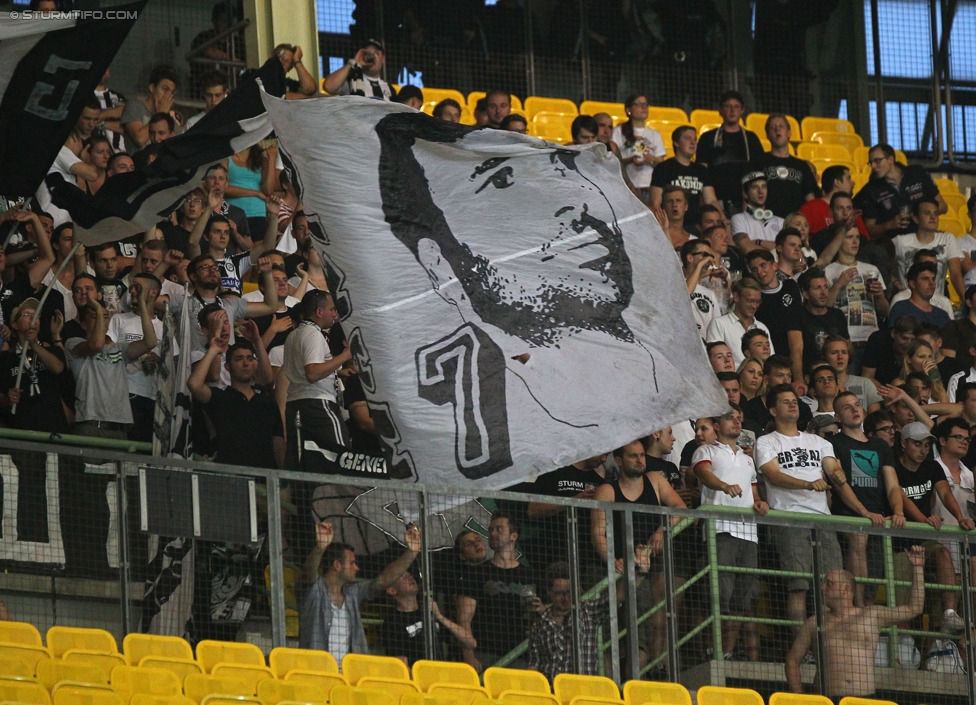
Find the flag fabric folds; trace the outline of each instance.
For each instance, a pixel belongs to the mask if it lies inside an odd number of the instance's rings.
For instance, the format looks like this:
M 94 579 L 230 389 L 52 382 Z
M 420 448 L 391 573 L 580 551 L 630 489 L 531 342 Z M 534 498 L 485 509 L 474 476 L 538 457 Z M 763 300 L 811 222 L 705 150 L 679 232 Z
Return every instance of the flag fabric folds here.
M 264 95 L 286 166 L 290 166 L 343 319 L 343 325 L 394 475 L 453 486 L 500 487 L 608 450 L 681 420 L 722 413 L 727 399 L 709 366 L 694 323 L 685 284 L 669 241 L 647 208 L 631 195 L 620 177 L 619 162 L 602 147 L 568 148 L 511 132 L 482 130 L 436 120 L 407 107 L 353 96 L 289 102 Z
M 187 132 L 162 143 L 157 159 L 145 171 L 120 174 L 108 179 L 95 196 L 90 196 L 54 173 L 46 179 L 54 204 L 70 212 L 75 225 L 75 237 L 87 246 L 125 238 L 146 230 L 175 209 L 184 195 L 202 181 L 209 167 L 269 137 L 272 129 L 261 100 L 258 81 L 273 95 L 284 95 L 286 89 L 284 71 L 279 61 L 273 58 L 244 78 L 236 89 Z
M 0 22 L 0 167 L 0 196 L 13 202 L 33 196 L 55 159 L 82 110 L 128 33 L 145 3 L 138 2 L 114 8 L 113 18 L 72 20 L 68 19 L 11 19 L 6 12 Z

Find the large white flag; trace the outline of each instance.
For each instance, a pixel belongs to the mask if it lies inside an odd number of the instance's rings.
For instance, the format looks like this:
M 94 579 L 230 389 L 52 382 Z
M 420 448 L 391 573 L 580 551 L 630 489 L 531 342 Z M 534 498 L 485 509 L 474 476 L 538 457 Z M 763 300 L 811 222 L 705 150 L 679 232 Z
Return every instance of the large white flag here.
M 391 457 L 389 474 L 430 483 L 498 488 L 609 450 L 680 420 L 721 413 L 727 399 L 709 366 L 690 309 L 687 288 L 671 245 L 649 211 L 624 187 L 618 161 L 602 147 L 568 148 L 510 132 L 481 130 L 437 120 L 404 106 L 355 97 L 286 101 L 263 95 L 286 162 L 296 170 L 296 183 L 335 296 L 375 421 Z

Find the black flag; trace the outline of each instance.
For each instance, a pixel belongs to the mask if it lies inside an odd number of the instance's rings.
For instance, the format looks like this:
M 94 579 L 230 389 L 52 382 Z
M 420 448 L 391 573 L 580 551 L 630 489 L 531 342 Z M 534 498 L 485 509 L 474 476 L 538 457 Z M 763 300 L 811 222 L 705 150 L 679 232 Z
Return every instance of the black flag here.
M 12 201 L 33 196 L 58 154 L 82 110 L 146 3 L 137 2 L 113 8 L 101 18 L 61 19 L 16 19 L 4 17 L 0 25 L 0 195 Z

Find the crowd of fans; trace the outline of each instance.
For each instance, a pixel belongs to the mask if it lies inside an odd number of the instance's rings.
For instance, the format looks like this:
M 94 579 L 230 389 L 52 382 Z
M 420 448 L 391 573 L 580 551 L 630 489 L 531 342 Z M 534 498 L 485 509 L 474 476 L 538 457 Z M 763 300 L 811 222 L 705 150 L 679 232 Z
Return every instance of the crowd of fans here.
M 543 495 L 679 508 L 718 505 L 864 517 L 900 528 L 908 520 L 970 528 L 976 418 L 976 274 L 971 235 L 958 239 L 937 229 L 946 205 L 926 171 L 897 162 L 892 147 L 880 143 L 869 150 L 872 180 L 855 195 L 849 168 L 833 165 L 817 175 L 812 165 L 789 154 L 791 131 L 785 115 L 772 113 L 765 124 L 770 152 L 741 123 L 744 97 L 728 90 L 717 101 L 724 124 L 699 136 L 690 125 L 663 136 L 647 125 L 648 95 L 626 100 L 626 120 L 615 126 L 609 115 L 579 116 L 572 125 L 573 144 L 601 143 L 620 160 L 622 176 L 668 236 L 710 364 L 729 397 L 726 413 L 675 425 L 511 489 Z M 12 208 L 0 220 L 16 222 L 16 233 L 0 256 L 3 351 L 0 404 L 7 425 L 31 430 L 151 441 L 164 318 L 189 312 L 192 371 L 185 390 L 195 399 L 194 448 L 197 455 L 236 465 L 301 468 L 300 445 L 308 439 L 325 449 L 378 453 L 377 433 L 301 203 L 270 139 L 215 165 L 172 215 L 141 236 L 90 248 L 75 247 L 73 227 L 62 211 Z M 482 670 L 529 636 L 526 664 L 552 677 L 572 663 L 570 580 L 565 547 L 575 539 L 583 588 L 598 582 L 609 552 L 606 516 L 595 509 L 572 537 L 563 505 L 536 502 L 501 508 L 488 527 L 489 554 L 479 533 L 464 531 L 443 570 L 454 577 L 450 608 L 433 614 L 462 659 Z M 307 546 L 300 637 L 304 645 L 342 654 L 367 649 L 358 603 L 385 593 L 396 607 L 383 635 L 386 652 L 413 660 L 423 655 L 423 620 L 411 567 L 421 544 L 415 529 L 408 532 L 405 552 L 369 582 L 359 583 L 354 549 L 323 520 Z M 169 67 L 152 70 L 145 99 L 127 100 L 101 83 L 51 168 L 92 195 L 116 174 L 142 168 L 156 157 L 155 146 L 191 126 L 174 108 L 181 78 Z M 678 535 L 673 585 L 666 586 L 661 557 L 664 527 L 652 517 L 634 515 L 635 555 L 626 556 L 623 524 L 613 527 L 613 551 L 619 571 L 632 559 L 639 577 L 638 605 L 645 610 L 690 578 L 704 553 L 697 528 Z M 759 533 L 754 522 L 719 521 L 719 562 L 755 569 L 763 560 L 798 574 L 813 570 L 810 532 L 777 527 Z M 383 79 L 384 45 L 372 39 L 323 83 L 327 91 L 423 105 L 421 90 L 407 86 L 398 93 Z M 823 535 L 826 569 L 866 578 L 872 568 L 865 534 Z M 509 92 L 490 90 L 474 114 L 480 128 L 526 132 L 527 119 L 512 112 Z M 754 615 L 761 583 L 750 574 L 722 573 L 722 613 Z M 611 609 L 606 595 L 578 606 L 586 673 L 597 671 L 596 631 Z M 755 624 L 725 623 L 722 658 L 761 659 L 760 636 Z M 663 609 L 640 627 L 641 661 L 658 660 L 659 676 L 668 669 Z M 282 44 L 273 51 L 286 71 L 295 71 L 288 98 L 307 98 L 317 92 L 298 47 Z M 957 547 L 933 543 L 927 555 L 941 585 L 955 585 L 961 567 Z M 798 623 L 806 620 L 809 580 L 793 579 L 787 585 L 786 614 Z M 212 72 L 196 80 L 208 112 L 227 95 L 227 78 Z M 937 626 L 954 635 L 962 630 L 957 592 L 945 591 Z M 433 118 L 458 122 L 462 107 L 449 99 L 434 107 Z M 874 598 L 850 580 L 852 605 L 864 609 Z M 907 580 L 920 559 L 915 551 L 901 565 Z M 956 309 L 947 297 L 947 279 L 963 301 Z M 674 157 L 667 158 L 663 139 L 672 140 Z

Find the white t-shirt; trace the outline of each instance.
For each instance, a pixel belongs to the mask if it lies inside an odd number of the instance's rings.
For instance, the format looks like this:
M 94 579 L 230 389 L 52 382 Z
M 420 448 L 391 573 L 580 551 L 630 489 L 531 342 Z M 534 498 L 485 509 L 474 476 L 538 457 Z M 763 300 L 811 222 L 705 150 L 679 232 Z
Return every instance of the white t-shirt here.
M 665 156 L 666 151 L 662 137 L 657 130 L 647 127 L 634 127 L 635 142 L 627 146 L 622 130 L 622 126 L 618 125 L 613 131 L 611 139 L 618 147 L 622 158 L 626 159 L 637 154 L 644 154 L 648 152 L 656 157 Z M 640 165 L 632 163 L 626 165 L 626 172 L 632 183 L 636 188 L 650 188 L 653 167 L 646 162 Z
M 877 266 L 858 261 L 854 266 L 833 262 L 824 269 L 828 282 L 832 286 L 844 272 L 853 267 L 857 267 L 858 273 L 838 294 L 833 306 L 845 313 L 852 342 L 866 342 L 869 336 L 878 329 L 878 317 L 873 296 L 868 292 L 866 281 L 870 277 L 881 282 L 884 288 L 885 283 Z
M 758 438 L 755 450 L 756 463 L 760 469 L 771 461 L 777 461 L 781 472 L 792 477 L 811 482 L 824 478 L 822 463 L 826 457 L 836 457 L 833 447 L 828 441 L 813 434 L 801 432 L 796 436 L 786 436 L 776 431 Z M 806 513 L 830 514 L 826 493 L 812 490 L 785 489 L 777 486 L 766 480 L 766 490 L 770 509 Z
M 335 401 L 337 397 L 336 390 L 336 377 L 334 373 L 313 383 L 309 382 L 305 375 L 305 365 L 330 361 L 332 357 L 326 338 L 319 326 L 312 321 L 304 321 L 288 335 L 284 346 L 283 368 L 290 384 L 287 395 L 287 402 L 305 399 L 321 399 Z
M 119 343 L 125 350 L 131 342 L 143 339 L 142 321 L 138 314 L 130 312 L 124 312 L 115 315 L 110 319 L 107 330 L 107 334 L 114 342 Z M 143 371 L 142 363 L 138 360 L 127 359 L 126 372 L 129 393 L 146 398 L 155 399 L 158 381 L 158 365 L 157 372 L 147 376 Z M 151 351 L 161 358 L 161 342 L 163 334 L 163 322 L 157 319 L 153 319 L 153 325 L 157 338 L 157 344 Z M 174 355 L 179 354 L 176 338 L 172 342 L 174 349 Z
M 730 311 L 729 313 L 713 319 L 706 329 L 706 342 L 725 342 L 731 349 L 736 367 L 744 361 L 745 357 L 741 349 L 741 338 L 747 331 L 757 328 L 764 331 L 770 339 L 770 350 L 773 355 L 774 351 L 769 330 L 764 324 L 757 319 L 748 329 L 744 327 L 734 312 Z
M 965 256 L 967 253 L 972 261 L 976 262 L 976 238 L 968 233 L 963 236 L 956 238 L 956 242 L 961 251 Z M 976 267 L 964 273 L 964 283 L 967 288 L 976 283 Z
M 938 272 L 936 281 L 938 294 L 946 294 L 946 277 L 948 261 L 955 258 L 961 258 L 963 255 L 954 235 L 943 232 L 936 232 L 931 243 L 920 243 L 916 233 L 909 233 L 896 236 L 893 240 L 897 269 L 897 276 L 900 282 L 907 288 L 907 273 L 912 264 L 914 253 L 921 249 L 931 249 L 936 251 Z
M 730 506 L 742 507 L 752 511 L 754 500 L 752 485 L 757 482 L 757 474 L 753 460 L 740 449 L 715 441 L 711 445 L 698 447 L 692 458 L 693 469 L 706 460 L 711 463 L 711 471 L 720 480 L 731 485 L 739 485 L 742 491 L 740 497 L 732 497 L 724 492 L 701 486 L 701 505 Z M 715 520 L 715 533 L 728 533 L 737 538 L 758 543 L 758 534 L 755 522 Z
M 731 220 L 732 236 L 743 232 L 754 242 L 767 241 L 774 242 L 778 233 L 784 228 L 784 219 L 775 215 L 768 220 L 762 221 L 756 218 L 751 213 L 744 212 L 733 215 Z
M 69 170 L 75 165 L 83 161 L 66 146 L 62 146 L 60 149 L 56 159 L 48 173 L 60 173 L 68 183 L 77 184 L 77 177 Z
M 720 305 L 713 291 L 698 284 L 690 296 L 691 300 L 693 313 L 700 335 L 704 338 L 710 323 L 715 317 L 720 315 Z

